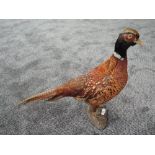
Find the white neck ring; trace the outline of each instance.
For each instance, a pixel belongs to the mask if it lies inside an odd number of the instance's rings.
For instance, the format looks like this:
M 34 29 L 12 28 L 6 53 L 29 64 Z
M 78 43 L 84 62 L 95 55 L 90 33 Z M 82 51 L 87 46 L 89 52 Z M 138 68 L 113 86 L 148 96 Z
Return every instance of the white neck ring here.
M 121 55 L 117 54 L 119 53 L 113 52 L 114 56 L 122 61 L 124 60 L 123 56 L 122 58 Z

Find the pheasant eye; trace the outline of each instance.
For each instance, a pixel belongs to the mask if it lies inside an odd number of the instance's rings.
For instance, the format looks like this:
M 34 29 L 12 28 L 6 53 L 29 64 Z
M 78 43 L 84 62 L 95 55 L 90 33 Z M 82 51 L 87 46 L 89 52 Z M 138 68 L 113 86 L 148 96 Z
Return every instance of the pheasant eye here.
M 129 34 L 128 37 L 128 39 L 131 39 L 132 38 L 132 34 Z

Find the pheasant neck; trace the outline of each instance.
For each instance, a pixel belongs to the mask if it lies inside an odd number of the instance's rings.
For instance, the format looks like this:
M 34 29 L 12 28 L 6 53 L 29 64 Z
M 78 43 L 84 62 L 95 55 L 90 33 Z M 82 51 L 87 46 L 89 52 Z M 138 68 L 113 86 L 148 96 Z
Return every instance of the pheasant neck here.
M 122 40 L 118 39 L 117 40 L 115 44 L 114 55 L 114 56 L 121 60 L 125 59 L 127 56 L 127 51 L 130 46 L 131 45 Z
M 125 58 L 122 57 L 119 53 L 115 52 L 113 52 L 114 57 L 115 57 L 121 60 L 122 62 Z

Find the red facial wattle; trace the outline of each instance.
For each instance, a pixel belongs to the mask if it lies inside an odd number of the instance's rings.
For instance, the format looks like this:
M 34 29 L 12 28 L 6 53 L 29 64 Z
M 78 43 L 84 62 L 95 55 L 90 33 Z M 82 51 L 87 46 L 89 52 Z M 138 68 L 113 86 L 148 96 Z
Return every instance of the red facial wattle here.
M 123 37 L 124 40 L 128 42 L 134 42 L 136 40 L 136 36 L 132 34 L 124 34 Z

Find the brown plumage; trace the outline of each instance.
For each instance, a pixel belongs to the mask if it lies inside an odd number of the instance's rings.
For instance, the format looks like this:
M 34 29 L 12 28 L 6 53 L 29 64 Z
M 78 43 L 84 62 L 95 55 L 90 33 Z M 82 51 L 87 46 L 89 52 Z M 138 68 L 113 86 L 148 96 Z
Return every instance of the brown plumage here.
M 114 53 L 109 59 L 102 63 L 98 66 L 87 73 L 87 74 L 83 75 L 71 80 L 56 88 L 36 95 L 22 101 L 23 102 L 20 102 L 25 104 L 33 101 L 42 100 L 53 101 L 60 98 L 67 97 L 73 97 L 78 100 L 83 101 L 89 105 L 88 111 L 88 115 L 94 125 L 99 128 L 103 128 L 106 126 L 107 122 L 107 114 L 105 111 L 102 115 L 102 109 L 105 104 L 115 96 L 119 94 L 120 91 L 124 88 L 126 84 L 128 79 L 127 66 L 127 58 L 126 53 L 127 49 L 131 46 L 134 46 L 137 42 L 138 44 L 142 43 L 139 39 L 139 34 L 136 30 L 128 28 L 124 30 L 124 32 L 120 34 L 116 42 L 115 47 L 115 51 Z

